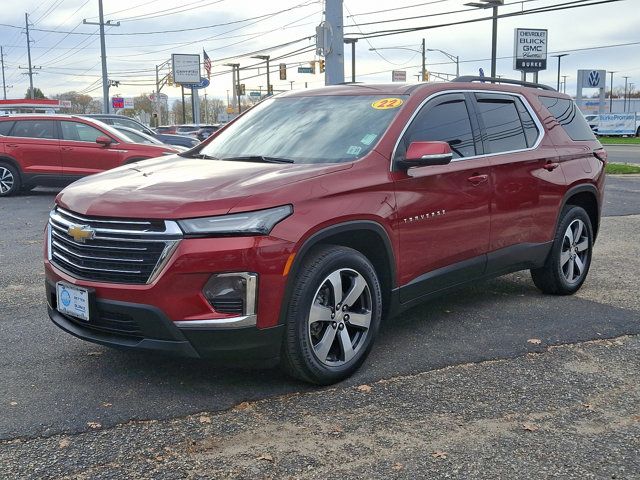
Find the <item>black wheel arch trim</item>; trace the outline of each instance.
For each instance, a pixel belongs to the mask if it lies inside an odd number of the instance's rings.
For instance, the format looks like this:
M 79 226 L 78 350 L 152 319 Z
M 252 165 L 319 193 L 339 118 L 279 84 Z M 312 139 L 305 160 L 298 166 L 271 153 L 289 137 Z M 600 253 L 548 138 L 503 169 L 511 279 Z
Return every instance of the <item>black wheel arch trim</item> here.
M 279 324 L 283 324 L 286 319 L 286 313 L 293 289 L 294 282 L 305 256 L 313 247 L 322 243 L 322 241 L 335 235 L 362 230 L 367 230 L 375 233 L 382 239 L 388 264 L 390 268 L 389 274 L 391 283 L 389 293 L 396 289 L 396 268 L 394 251 L 392 245 L 389 235 L 384 227 L 380 223 L 370 220 L 354 220 L 328 226 L 316 232 L 305 240 L 297 251 L 290 269 L 288 276 L 280 310 Z
M 568 203 L 569 199 L 576 194 L 585 192 L 593 194 L 597 207 L 597 215 L 598 225 L 592 225 L 593 233 L 593 241 L 595 242 L 599 228 L 602 205 L 600 201 L 599 192 L 596 186 L 592 184 L 580 184 L 572 187 L 567 191 L 563 197 L 562 203 L 558 212 L 556 223 L 556 231 L 562 219 L 560 215 L 563 210 Z

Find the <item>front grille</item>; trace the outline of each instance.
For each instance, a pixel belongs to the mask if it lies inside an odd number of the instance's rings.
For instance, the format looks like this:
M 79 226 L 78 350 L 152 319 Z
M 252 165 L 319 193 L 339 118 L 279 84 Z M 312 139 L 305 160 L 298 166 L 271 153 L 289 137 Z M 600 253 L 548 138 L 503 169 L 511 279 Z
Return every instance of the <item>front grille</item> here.
M 142 284 L 149 283 L 159 271 L 175 248 L 182 235 L 176 222 L 157 220 L 128 220 L 99 217 L 85 217 L 57 207 L 50 213 L 48 257 L 51 262 L 59 268 L 76 278 L 113 283 Z M 93 233 L 87 239 L 77 239 L 70 235 L 69 228 L 76 226 Z
M 81 327 L 94 331 L 98 333 L 115 335 L 137 339 L 143 339 L 143 334 L 139 326 L 133 318 L 128 315 L 121 314 L 116 312 L 112 312 L 105 310 L 100 310 L 97 315 L 88 322 L 82 320 L 68 315 L 62 314 L 67 320 Z

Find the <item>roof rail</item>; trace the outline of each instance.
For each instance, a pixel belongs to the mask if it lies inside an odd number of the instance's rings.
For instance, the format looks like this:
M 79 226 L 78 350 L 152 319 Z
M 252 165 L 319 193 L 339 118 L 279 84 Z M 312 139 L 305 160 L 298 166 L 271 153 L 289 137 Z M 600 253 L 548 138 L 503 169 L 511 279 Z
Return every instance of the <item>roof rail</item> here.
M 472 76 L 459 76 L 452 80 L 452 82 L 474 82 L 481 81 L 479 82 L 497 83 L 518 85 L 533 88 L 537 88 L 552 91 L 556 91 L 555 89 L 547 85 L 531 82 L 522 81 L 513 79 L 497 78 L 488 77 Z

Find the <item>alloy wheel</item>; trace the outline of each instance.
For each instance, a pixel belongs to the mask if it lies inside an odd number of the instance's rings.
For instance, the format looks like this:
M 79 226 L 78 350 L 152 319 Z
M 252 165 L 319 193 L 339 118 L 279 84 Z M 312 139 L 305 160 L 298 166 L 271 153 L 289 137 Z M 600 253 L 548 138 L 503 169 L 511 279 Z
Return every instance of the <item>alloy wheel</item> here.
M 13 188 L 15 181 L 14 177 L 11 171 L 4 167 L 0 166 L 0 194 L 5 194 L 9 192 Z
M 343 365 L 355 358 L 363 347 L 369 330 L 372 318 L 372 302 L 371 293 L 368 283 L 362 275 L 353 269 L 339 269 L 327 276 L 316 292 L 308 316 L 308 333 L 314 354 L 319 361 L 328 366 L 338 366 Z
M 581 278 L 585 272 L 588 260 L 589 253 L 589 239 L 587 229 L 583 221 L 579 219 L 575 219 L 569 225 L 566 230 L 564 235 L 560 257 L 560 265 L 562 273 L 568 283 L 573 284 L 577 283 Z

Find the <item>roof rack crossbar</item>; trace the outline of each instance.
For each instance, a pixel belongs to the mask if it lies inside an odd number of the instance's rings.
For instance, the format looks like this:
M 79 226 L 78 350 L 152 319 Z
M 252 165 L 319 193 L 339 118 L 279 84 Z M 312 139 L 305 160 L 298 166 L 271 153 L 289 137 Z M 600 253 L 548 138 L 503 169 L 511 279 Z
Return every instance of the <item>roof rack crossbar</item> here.
M 510 84 L 542 89 L 552 91 L 556 91 L 555 89 L 547 85 L 531 82 L 517 80 L 513 79 L 497 78 L 490 77 L 470 76 L 459 76 L 452 80 L 454 82 L 482 82 L 495 83 Z

